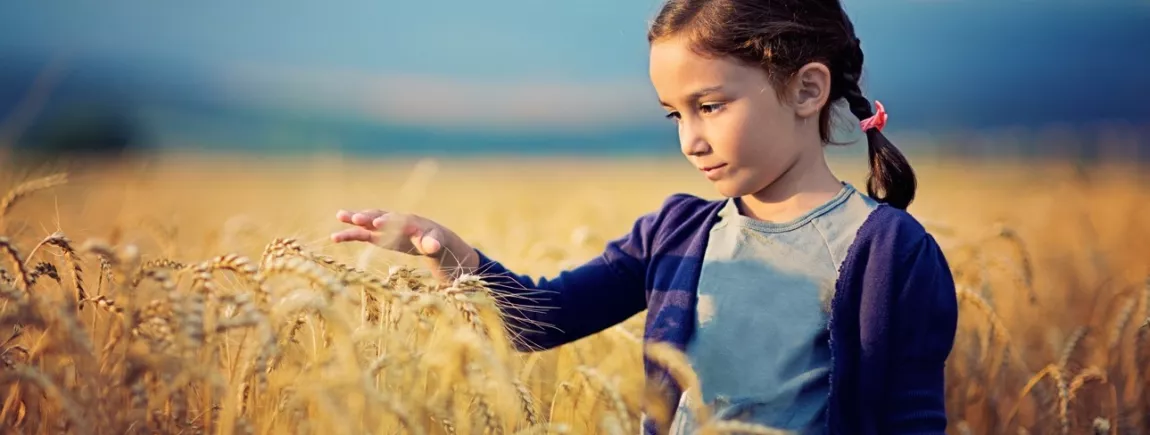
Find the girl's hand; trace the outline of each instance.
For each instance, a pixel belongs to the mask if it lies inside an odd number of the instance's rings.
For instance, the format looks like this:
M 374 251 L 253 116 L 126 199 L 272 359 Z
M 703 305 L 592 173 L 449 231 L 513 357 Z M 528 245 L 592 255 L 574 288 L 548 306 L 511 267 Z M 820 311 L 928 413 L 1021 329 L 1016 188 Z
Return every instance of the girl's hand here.
M 440 278 L 450 279 L 457 276 L 464 270 L 475 270 L 478 266 L 478 257 L 473 248 L 450 230 L 428 219 L 414 215 L 408 215 L 374 209 L 357 212 L 341 210 L 335 215 L 338 221 L 355 226 L 332 234 L 331 239 L 337 243 L 356 241 L 370 243 L 389 250 L 427 257 L 432 263 Z

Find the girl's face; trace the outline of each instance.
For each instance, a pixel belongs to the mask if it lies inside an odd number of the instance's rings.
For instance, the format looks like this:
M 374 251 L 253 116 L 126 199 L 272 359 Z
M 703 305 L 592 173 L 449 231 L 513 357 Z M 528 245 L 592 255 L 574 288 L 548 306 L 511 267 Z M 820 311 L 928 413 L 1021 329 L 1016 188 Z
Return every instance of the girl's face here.
M 685 39 L 676 37 L 657 41 L 651 45 L 649 73 L 660 102 L 677 125 L 682 151 L 690 163 L 714 183 L 720 194 L 731 197 L 753 194 L 763 190 L 781 177 L 806 153 L 814 151 L 821 153 L 821 147 L 810 143 L 810 133 L 813 129 L 817 143 L 817 119 L 813 118 L 809 105 L 791 105 L 780 99 L 764 71 L 729 59 L 703 57 L 693 51 Z M 812 114 L 817 118 L 817 107 Z

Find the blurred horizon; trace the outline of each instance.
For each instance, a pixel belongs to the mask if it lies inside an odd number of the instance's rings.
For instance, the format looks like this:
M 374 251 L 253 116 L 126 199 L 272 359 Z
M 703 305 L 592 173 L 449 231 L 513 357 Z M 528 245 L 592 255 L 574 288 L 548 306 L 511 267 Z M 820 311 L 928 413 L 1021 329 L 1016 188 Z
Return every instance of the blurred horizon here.
M 206 1 L 193 6 L 113 0 L 59 7 L 49 3 L 9 2 L 0 5 L 0 141 L 9 135 L 25 146 L 75 139 L 67 131 L 146 143 L 149 147 L 284 153 L 324 150 L 373 155 L 578 154 L 677 154 L 674 126 L 664 119 L 647 78 L 646 26 L 661 2 L 647 0 L 627 3 L 592 0 L 545 5 L 524 0 L 479 4 L 454 0 L 438 3 L 352 1 L 328 6 L 297 1 L 237 4 Z M 1088 143 L 1110 138 L 1118 149 L 1139 160 L 1150 155 L 1150 60 L 1138 43 L 1150 40 L 1150 3 L 1135 1 L 1096 3 L 1074 1 L 1022 2 L 896 0 L 844 1 L 865 49 L 864 91 L 891 111 L 890 133 L 915 152 L 1054 153 L 1060 145 L 1076 157 L 1098 153 Z M 1002 138 L 1022 143 L 995 149 Z M 30 124 L 14 134 L 13 119 Z

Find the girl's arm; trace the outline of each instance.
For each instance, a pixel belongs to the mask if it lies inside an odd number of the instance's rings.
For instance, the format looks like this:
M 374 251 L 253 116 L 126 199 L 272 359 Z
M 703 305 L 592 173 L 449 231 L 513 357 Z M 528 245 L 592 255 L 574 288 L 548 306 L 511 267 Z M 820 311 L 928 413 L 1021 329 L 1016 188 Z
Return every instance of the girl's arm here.
M 604 251 L 597 257 L 573 269 L 561 272 L 555 277 L 534 279 L 528 276 L 516 274 L 478 250 L 479 262 L 477 273 L 503 301 L 504 318 L 513 336 L 516 348 L 521 351 L 545 350 L 583 338 L 621 322 L 646 308 L 645 284 L 657 214 L 651 213 L 637 220 L 629 233 L 608 243 Z
M 881 434 L 944 434 L 947 426 L 944 380 L 945 364 L 953 346 L 957 323 L 957 303 L 955 287 L 949 266 L 936 241 L 927 233 L 921 232 L 915 241 L 896 251 L 903 260 L 897 261 L 875 280 L 867 281 L 880 285 L 889 285 L 889 295 L 893 296 L 890 306 L 893 311 L 891 318 L 890 355 L 886 410 L 879 420 Z
M 501 302 L 501 311 L 518 350 L 529 351 L 549 349 L 595 333 L 625 320 L 646 308 L 646 276 L 653 250 L 656 229 L 671 208 L 679 209 L 687 196 L 675 195 L 667 199 L 660 210 L 644 215 L 635 222 L 630 232 L 610 242 L 599 256 L 571 270 L 565 271 L 552 278 L 535 279 L 514 273 L 505 266 L 473 248 L 452 231 L 426 218 L 377 210 L 366 210 L 359 213 L 341 210 L 336 219 L 353 226 L 333 234 L 331 239 L 336 242 L 369 242 L 390 250 L 424 255 L 430 260 L 433 272 L 442 280 L 452 279 L 466 272 L 477 275 L 485 281 Z M 398 230 L 399 237 L 384 237 L 386 228 Z

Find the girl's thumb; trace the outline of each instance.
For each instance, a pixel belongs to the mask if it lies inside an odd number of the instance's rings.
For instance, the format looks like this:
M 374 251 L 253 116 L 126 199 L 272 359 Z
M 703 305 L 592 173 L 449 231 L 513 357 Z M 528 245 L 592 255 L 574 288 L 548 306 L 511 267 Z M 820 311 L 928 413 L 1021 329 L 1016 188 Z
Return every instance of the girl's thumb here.
M 432 256 L 438 254 L 442 248 L 442 232 L 437 228 L 425 232 L 421 230 L 412 236 L 412 244 L 424 255 Z

